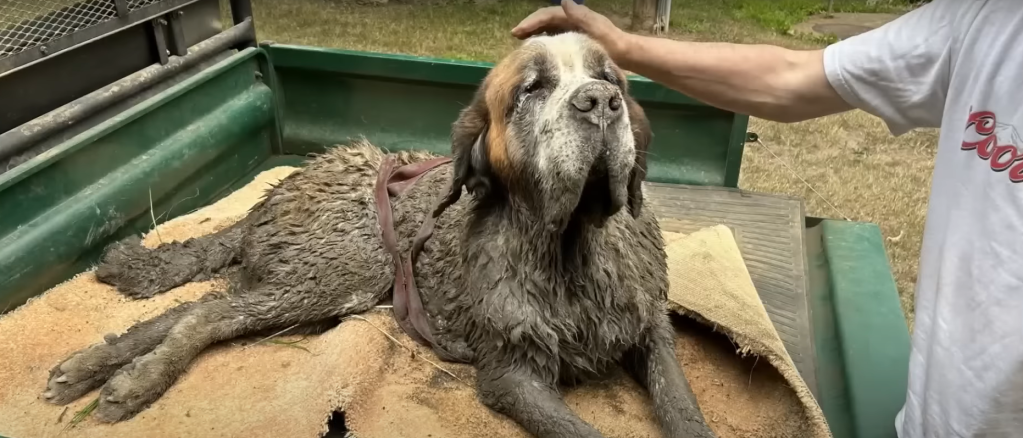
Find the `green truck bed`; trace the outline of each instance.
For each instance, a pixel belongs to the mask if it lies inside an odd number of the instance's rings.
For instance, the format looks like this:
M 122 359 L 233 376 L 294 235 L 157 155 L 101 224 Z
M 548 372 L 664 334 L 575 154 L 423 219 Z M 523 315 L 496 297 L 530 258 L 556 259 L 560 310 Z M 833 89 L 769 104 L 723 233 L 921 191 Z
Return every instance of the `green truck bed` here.
M 448 154 L 450 126 L 489 69 L 489 64 L 275 44 L 235 50 L 176 76 L 162 87 L 65 138 L 27 162 L 0 175 L 0 309 L 11 308 L 92 266 L 107 243 L 151 229 L 154 216 L 161 223 L 214 202 L 252 179 L 258 172 L 279 165 L 301 165 L 305 155 L 360 136 L 391 150 L 418 148 Z M 654 130 L 647 183 L 652 205 L 667 229 L 685 232 L 723 222 L 735 230 L 755 285 L 794 362 L 818 399 L 837 438 L 894 438 L 894 418 L 904 398 L 909 339 L 879 230 L 874 224 L 805 217 L 801 199 L 736 189 L 748 118 L 700 103 L 638 76 L 630 78 L 634 95 L 645 108 Z

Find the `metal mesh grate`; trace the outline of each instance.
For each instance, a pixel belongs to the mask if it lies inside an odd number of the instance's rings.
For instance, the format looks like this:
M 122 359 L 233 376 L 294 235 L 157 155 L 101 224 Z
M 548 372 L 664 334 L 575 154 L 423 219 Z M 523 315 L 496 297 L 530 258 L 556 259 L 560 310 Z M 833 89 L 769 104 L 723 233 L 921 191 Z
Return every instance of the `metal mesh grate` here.
M 162 0 L 128 0 L 129 11 L 134 11 L 149 5 L 160 2 Z
M 0 0 L 0 59 L 47 43 L 55 39 L 95 25 L 116 16 L 116 6 L 114 0 Z

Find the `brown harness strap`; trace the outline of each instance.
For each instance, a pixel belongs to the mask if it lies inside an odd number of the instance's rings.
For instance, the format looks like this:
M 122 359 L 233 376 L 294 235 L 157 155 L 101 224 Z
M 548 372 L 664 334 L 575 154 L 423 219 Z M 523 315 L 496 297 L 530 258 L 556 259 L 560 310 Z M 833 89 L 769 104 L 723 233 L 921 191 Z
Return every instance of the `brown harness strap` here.
M 436 215 L 431 211 L 425 219 L 408 255 L 403 263 L 399 253 L 390 202 L 390 196 L 398 196 L 404 193 L 424 175 L 431 170 L 452 160 L 446 156 L 422 162 L 409 164 L 394 170 L 394 157 L 388 154 L 381 164 L 374 193 L 383 244 L 392 257 L 395 269 L 395 279 L 392 294 L 393 313 L 398 324 L 411 338 L 428 347 L 439 349 L 431 332 L 424 307 L 414 279 L 414 266 L 419 253 L 432 234 Z

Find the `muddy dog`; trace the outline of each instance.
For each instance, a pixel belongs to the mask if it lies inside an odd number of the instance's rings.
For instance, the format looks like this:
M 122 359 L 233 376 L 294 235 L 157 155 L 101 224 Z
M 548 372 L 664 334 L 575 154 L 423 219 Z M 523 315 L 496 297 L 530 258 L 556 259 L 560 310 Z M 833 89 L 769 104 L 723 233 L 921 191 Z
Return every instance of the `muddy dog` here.
M 488 407 L 511 418 L 531 434 L 542 437 L 599 437 L 600 433 L 573 413 L 559 396 L 559 385 L 576 383 L 620 365 L 649 391 L 661 429 L 670 437 L 712 437 L 674 352 L 674 334 L 666 307 L 667 267 L 658 222 L 642 202 L 646 150 L 652 135 L 643 110 L 628 93 L 626 77 L 600 46 L 578 32 L 531 38 L 495 66 L 452 127 L 452 162 L 428 172 L 401 194 L 390 196 L 394 228 L 401 251 L 409 251 L 425 217 L 436 218 L 433 233 L 416 261 L 416 279 L 435 349 L 447 359 L 472 363 L 477 369 L 478 398 Z M 129 419 L 158 399 L 201 351 L 213 343 L 245 335 L 277 331 L 297 324 L 308 331 L 325 330 L 347 315 L 367 311 L 390 296 L 398 268 L 383 244 L 374 188 L 382 166 L 393 159 L 395 167 L 436 159 L 429 153 L 404 151 L 388 155 L 364 141 L 330 149 L 279 183 L 239 223 L 212 235 L 146 250 L 136 237 L 110 247 L 96 271 L 97 277 L 132 298 L 150 297 L 191 281 L 228 273 L 230 288 L 179 306 L 74 354 L 53 368 L 43 398 L 63 405 L 102 385 L 96 417 L 109 423 Z

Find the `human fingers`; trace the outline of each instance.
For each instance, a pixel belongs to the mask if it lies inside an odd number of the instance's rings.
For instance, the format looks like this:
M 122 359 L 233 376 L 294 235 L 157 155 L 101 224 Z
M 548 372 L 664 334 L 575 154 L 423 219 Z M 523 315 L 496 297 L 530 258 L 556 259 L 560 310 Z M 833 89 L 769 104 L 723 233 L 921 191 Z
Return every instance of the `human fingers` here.
M 570 22 L 571 21 L 577 22 L 586 17 L 584 13 L 590 9 L 577 3 L 573 0 L 560 1 L 560 5 L 562 10 Z
M 556 6 L 550 6 L 538 10 L 528 16 L 519 23 L 512 31 L 513 36 L 520 39 L 524 39 L 537 34 L 548 31 L 558 31 L 569 30 L 574 28 L 571 24 L 562 7 Z M 568 0 L 561 3 L 572 3 L 572 0 Z
M 605 16 L 583 5 L 578 4 L 571 0 L 562 1 L 562 8 L 565 12 L 568 21 L 576 29 L 587 34 L 591 37 L 604 44 L 610 43 L 621 34 L 621 30 L 609 19 Z

